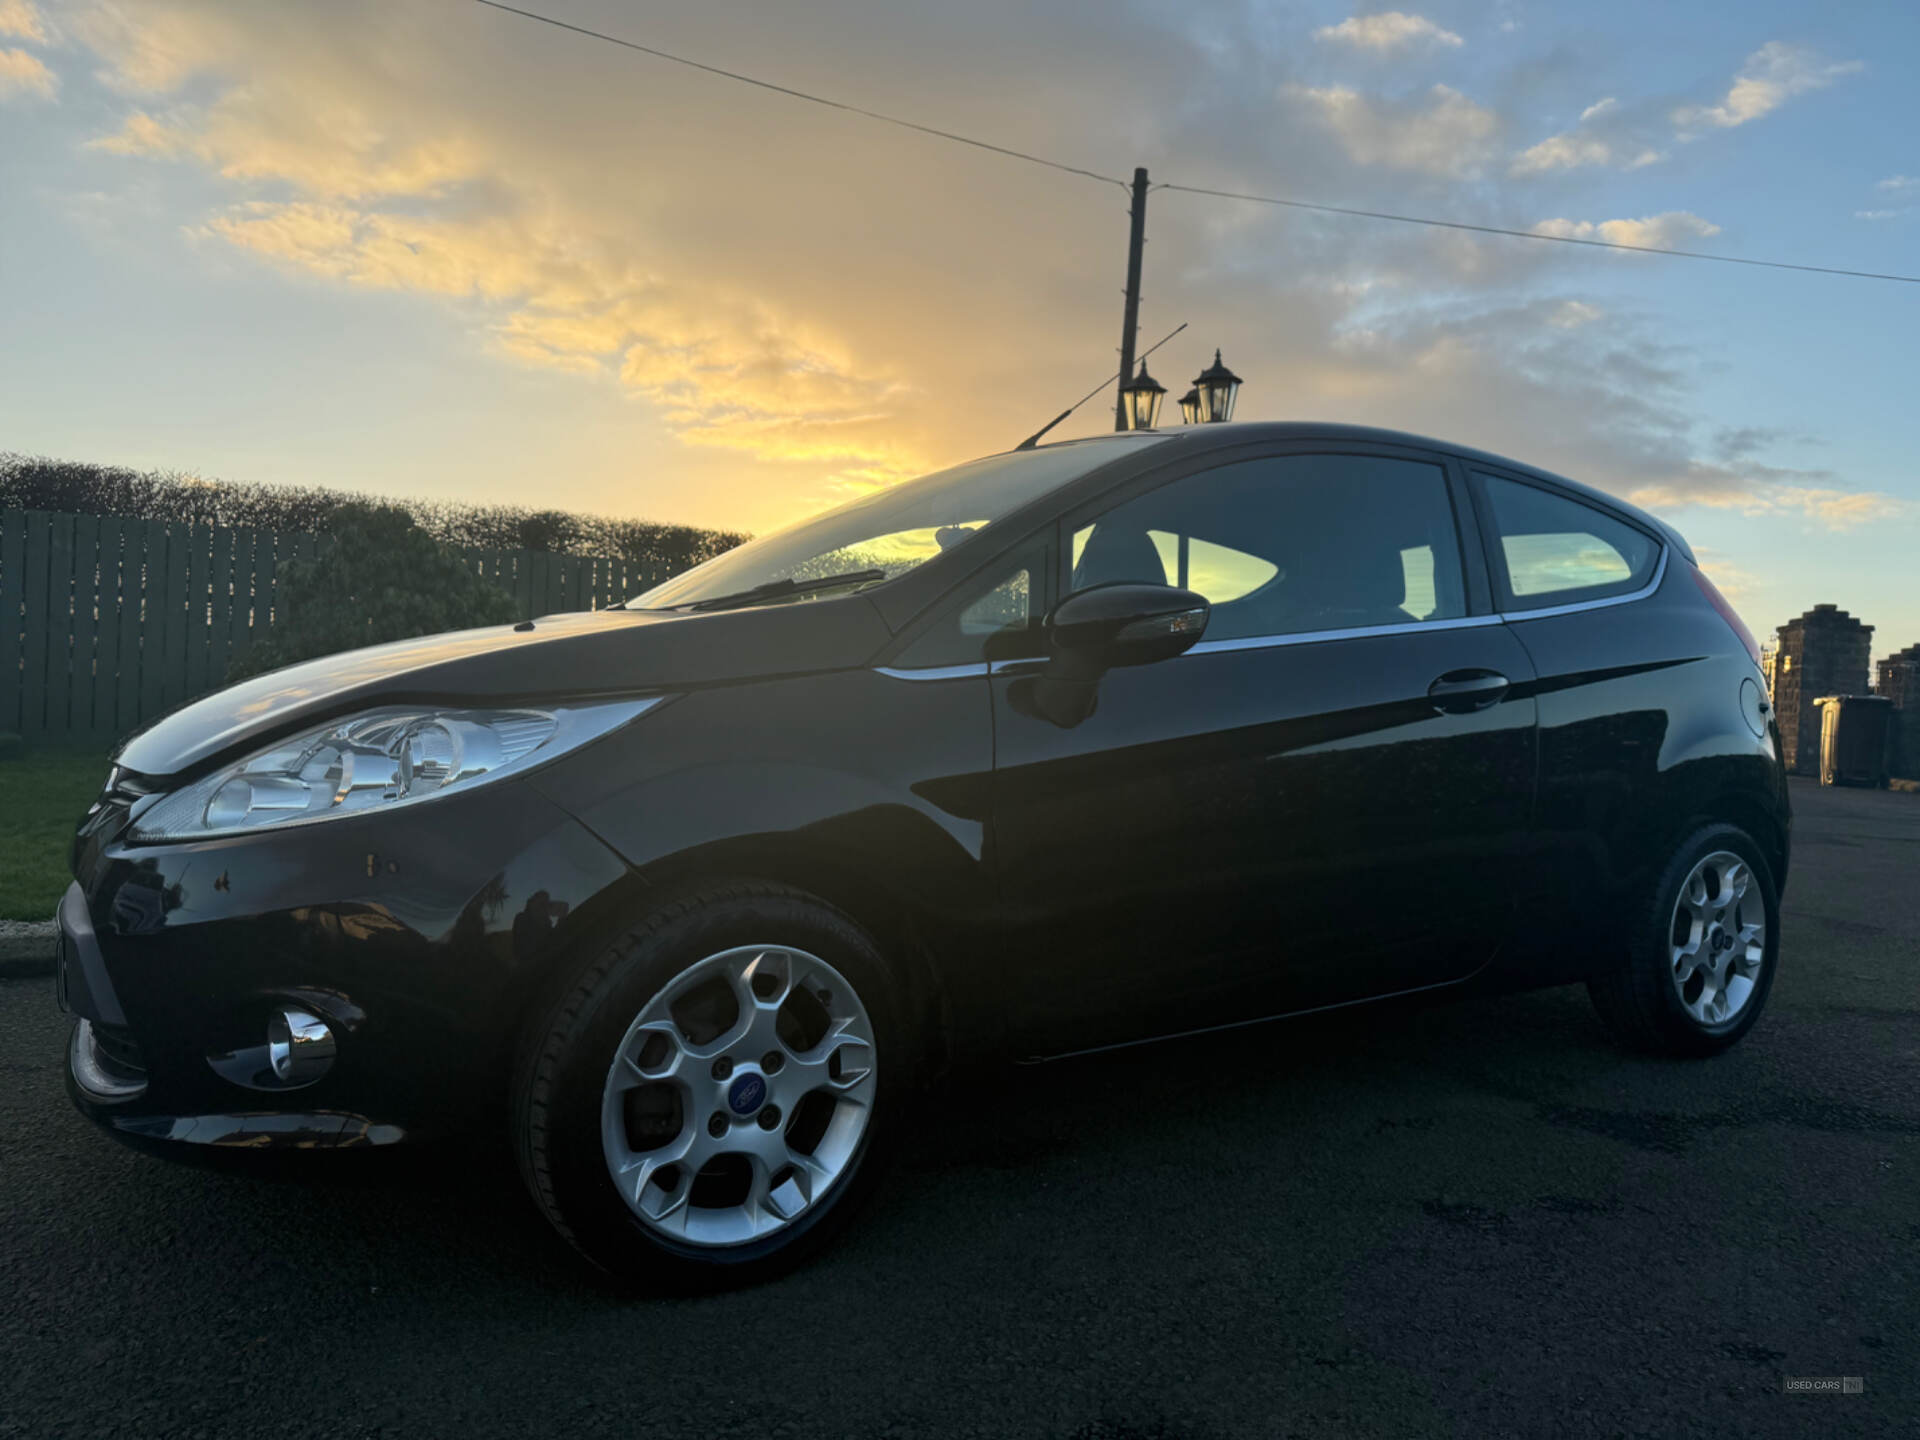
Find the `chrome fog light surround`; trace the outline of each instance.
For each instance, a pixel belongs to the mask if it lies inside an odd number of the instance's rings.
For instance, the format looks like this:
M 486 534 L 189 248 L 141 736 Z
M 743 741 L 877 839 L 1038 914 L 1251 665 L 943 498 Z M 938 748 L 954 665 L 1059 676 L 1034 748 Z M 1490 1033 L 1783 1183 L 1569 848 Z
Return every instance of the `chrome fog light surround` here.
M 74 1081 L 90 1100 L 101 1103 L 114 1103 L 138 1098 L 148 1086 L 144 1075 L 137 1075 L 103 1055 L 97 1042 L 92 1021 L 82 1017 L 75 1023 L 70 1043 L 69 1064 Z
M 286 1086 L 300 1086 L 318 1080 L 329 1070 L 337 1054 L 337 1043 L 331 1028 L 317 1016 L 301 1009 L 287 1009 L 275 1013 L 268 1025 L 268 1059 L 275 1076 Z

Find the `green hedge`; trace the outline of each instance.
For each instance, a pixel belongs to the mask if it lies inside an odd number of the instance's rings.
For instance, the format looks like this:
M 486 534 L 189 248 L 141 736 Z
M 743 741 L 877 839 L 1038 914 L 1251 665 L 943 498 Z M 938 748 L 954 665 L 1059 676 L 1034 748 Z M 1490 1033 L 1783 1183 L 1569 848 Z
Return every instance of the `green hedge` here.
M 330 533 L 346 507 L 379 506 L 401 508 L 431 537 L 455 548 L 487 550 L 521 549 L 589 556 L 615 556 L 676 574 L 748 539 L 744 533 L 546 510 L 392 498 L 321 487 L 285 487 L 202 480 L 182 472 L 150 471 L 0 452 L 0 508 L 92 515 L 281 532 Z

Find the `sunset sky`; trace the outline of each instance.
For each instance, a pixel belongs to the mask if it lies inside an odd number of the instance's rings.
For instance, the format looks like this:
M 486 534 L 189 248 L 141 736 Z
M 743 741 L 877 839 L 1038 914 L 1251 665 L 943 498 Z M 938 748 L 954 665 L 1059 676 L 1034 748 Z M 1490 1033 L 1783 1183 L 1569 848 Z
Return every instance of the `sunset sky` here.
M 1123 190 L 740 85 L 460 0 L 0 0 L 0 449 L 261 481 L 553 507 L 764 530 L 872 486 L 1011 446 L 1113 369 L 1127 236 Z M 1407 10 L 1359 12 L 1344 4 L 938 4 L 893 0 L 655 6 L 611 0 L 525 0 L 531 8 L 703 61 L 1122 178 L 1142 163 L 1161 181 L 1748 257 L 1920 274 L 1920 6 L 1406 1 Z M 1920 639 L 1920 472 L 1915 466 L 1918 286 L 1726 266 L 1332 217 L 1162 190 L 1150 198 L 1141 343 L 1190 325 L 1150 366 L 1177 395 L 1218 348 L 1245 379 L 1241 418 L 1341 419 L 1430 433 L 1512 454 L 1634 498 L 1679 525 L 1758 632 L 1829 600 L 1876 624 L 1876 656 Z M 1110 427 L 1103 397 L 1056 434 Z

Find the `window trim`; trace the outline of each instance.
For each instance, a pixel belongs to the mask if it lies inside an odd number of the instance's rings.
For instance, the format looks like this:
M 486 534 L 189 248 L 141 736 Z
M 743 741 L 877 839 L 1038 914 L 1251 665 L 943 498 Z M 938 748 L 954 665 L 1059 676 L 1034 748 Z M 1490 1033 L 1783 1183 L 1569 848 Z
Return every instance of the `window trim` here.
M 1632 592 L 1531 611 L 1487 613 L 1436 621 L 1411 621 L 1406 624 L 1252 636 L 1210 641 L 1203 639 L 1167 663 L 1175 663 L 1188 657 L 1430 632 L 1508 625 L 1637 602 L 1652 596 L 1663 583 L 1672 552 L 1663 545 L 1652 577 L 1643 587 Z M 1045 656 L 1032 655 L 933 667 L 874 666 L 876 673 L 900 680 L 925 681 L 998 675 L 1014 667 L 1045 664 Z
M 1411 621 L 1401 624 L 1308 632 L 1294 632 L 1199 642 L 1166 663 L 1176 663 L 1190 657 L 1429 632 L 1491 627 L 1503 624 L 1508 617 L 1488 613 L 1436 621 Z M 895 679 L 925 681 L 1001 674 L 1014 667 L 1046 663 L 1044 656 L 1017 656 L 994 660 L 933 667 L 875 666 L 876 672 Z
M 1565 614 L 1646 598 L 1658 589 L 1664 578 L 1671 548 L 1665 537 L 1633 518 L 1536 477 L 1466 461 L 1465 466 L 1470 492 L 1478 519 L 1498 613 L 1507 620 Z M 1504 546 L 1485 481 L 1492 479 L 1523 485 L 1599 515 L 1642 535 L 1655 546 L 1656 559 L 1649 580 L 1636 584 L 1632 577 L 1606 585 L 1551 591 L 1535 597 L 1522 597 L 1513 592 Z
M 1479 614 L 1443 620 L 1413 621 L 1403 624 L 1241 637 L 1210 641 L 1203 639 L 1173 659 L 1177 661 L 1190 656 L 1421 633 L 1490 627 L 1615 606 L 1644 600 L 1654 594 L 1664 581 L 1670 554 L 1663 546 L 1649 582 L 1632 592 L 1571 603 L 1540 610 Z

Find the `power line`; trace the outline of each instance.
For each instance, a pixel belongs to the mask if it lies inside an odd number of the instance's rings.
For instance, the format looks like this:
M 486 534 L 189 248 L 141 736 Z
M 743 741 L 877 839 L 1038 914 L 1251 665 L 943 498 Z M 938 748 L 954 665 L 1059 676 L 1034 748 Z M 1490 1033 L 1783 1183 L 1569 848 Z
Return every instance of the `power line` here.
M 1126 181 L 1079 167 L 806 92 L 725 69 L 505 3 L 500 0 L 474 0 L 478 4 L 636 51 L 659 59 L 819 105 L 1078 176 L 1126 187 Z
M 1920 283 L 1920 276 L 1774 261 L 1552 234 L 1487 225 L 1340 206 L 1174 183 L 1163 183 L 1154 187 L 1189 194 L 1366 219 L 1545 242 L 1691 259 L 1717 263 L 1903 283 Z M 746 85 L 1072 175 L 1128 188 L 1126 181 L 1099 172 L 829 98 L 719 67 L 497 0 L 473 0 L 477 4 Z
M 1154 188 L 1318 212 L 1547 242 L 1702 260 L 1722 263 L 1907 283 L 1920 283 L 1920 276 L 1885 273 L 1748 258 L 1577 237 L 1343 207 L 1163 182 Z

